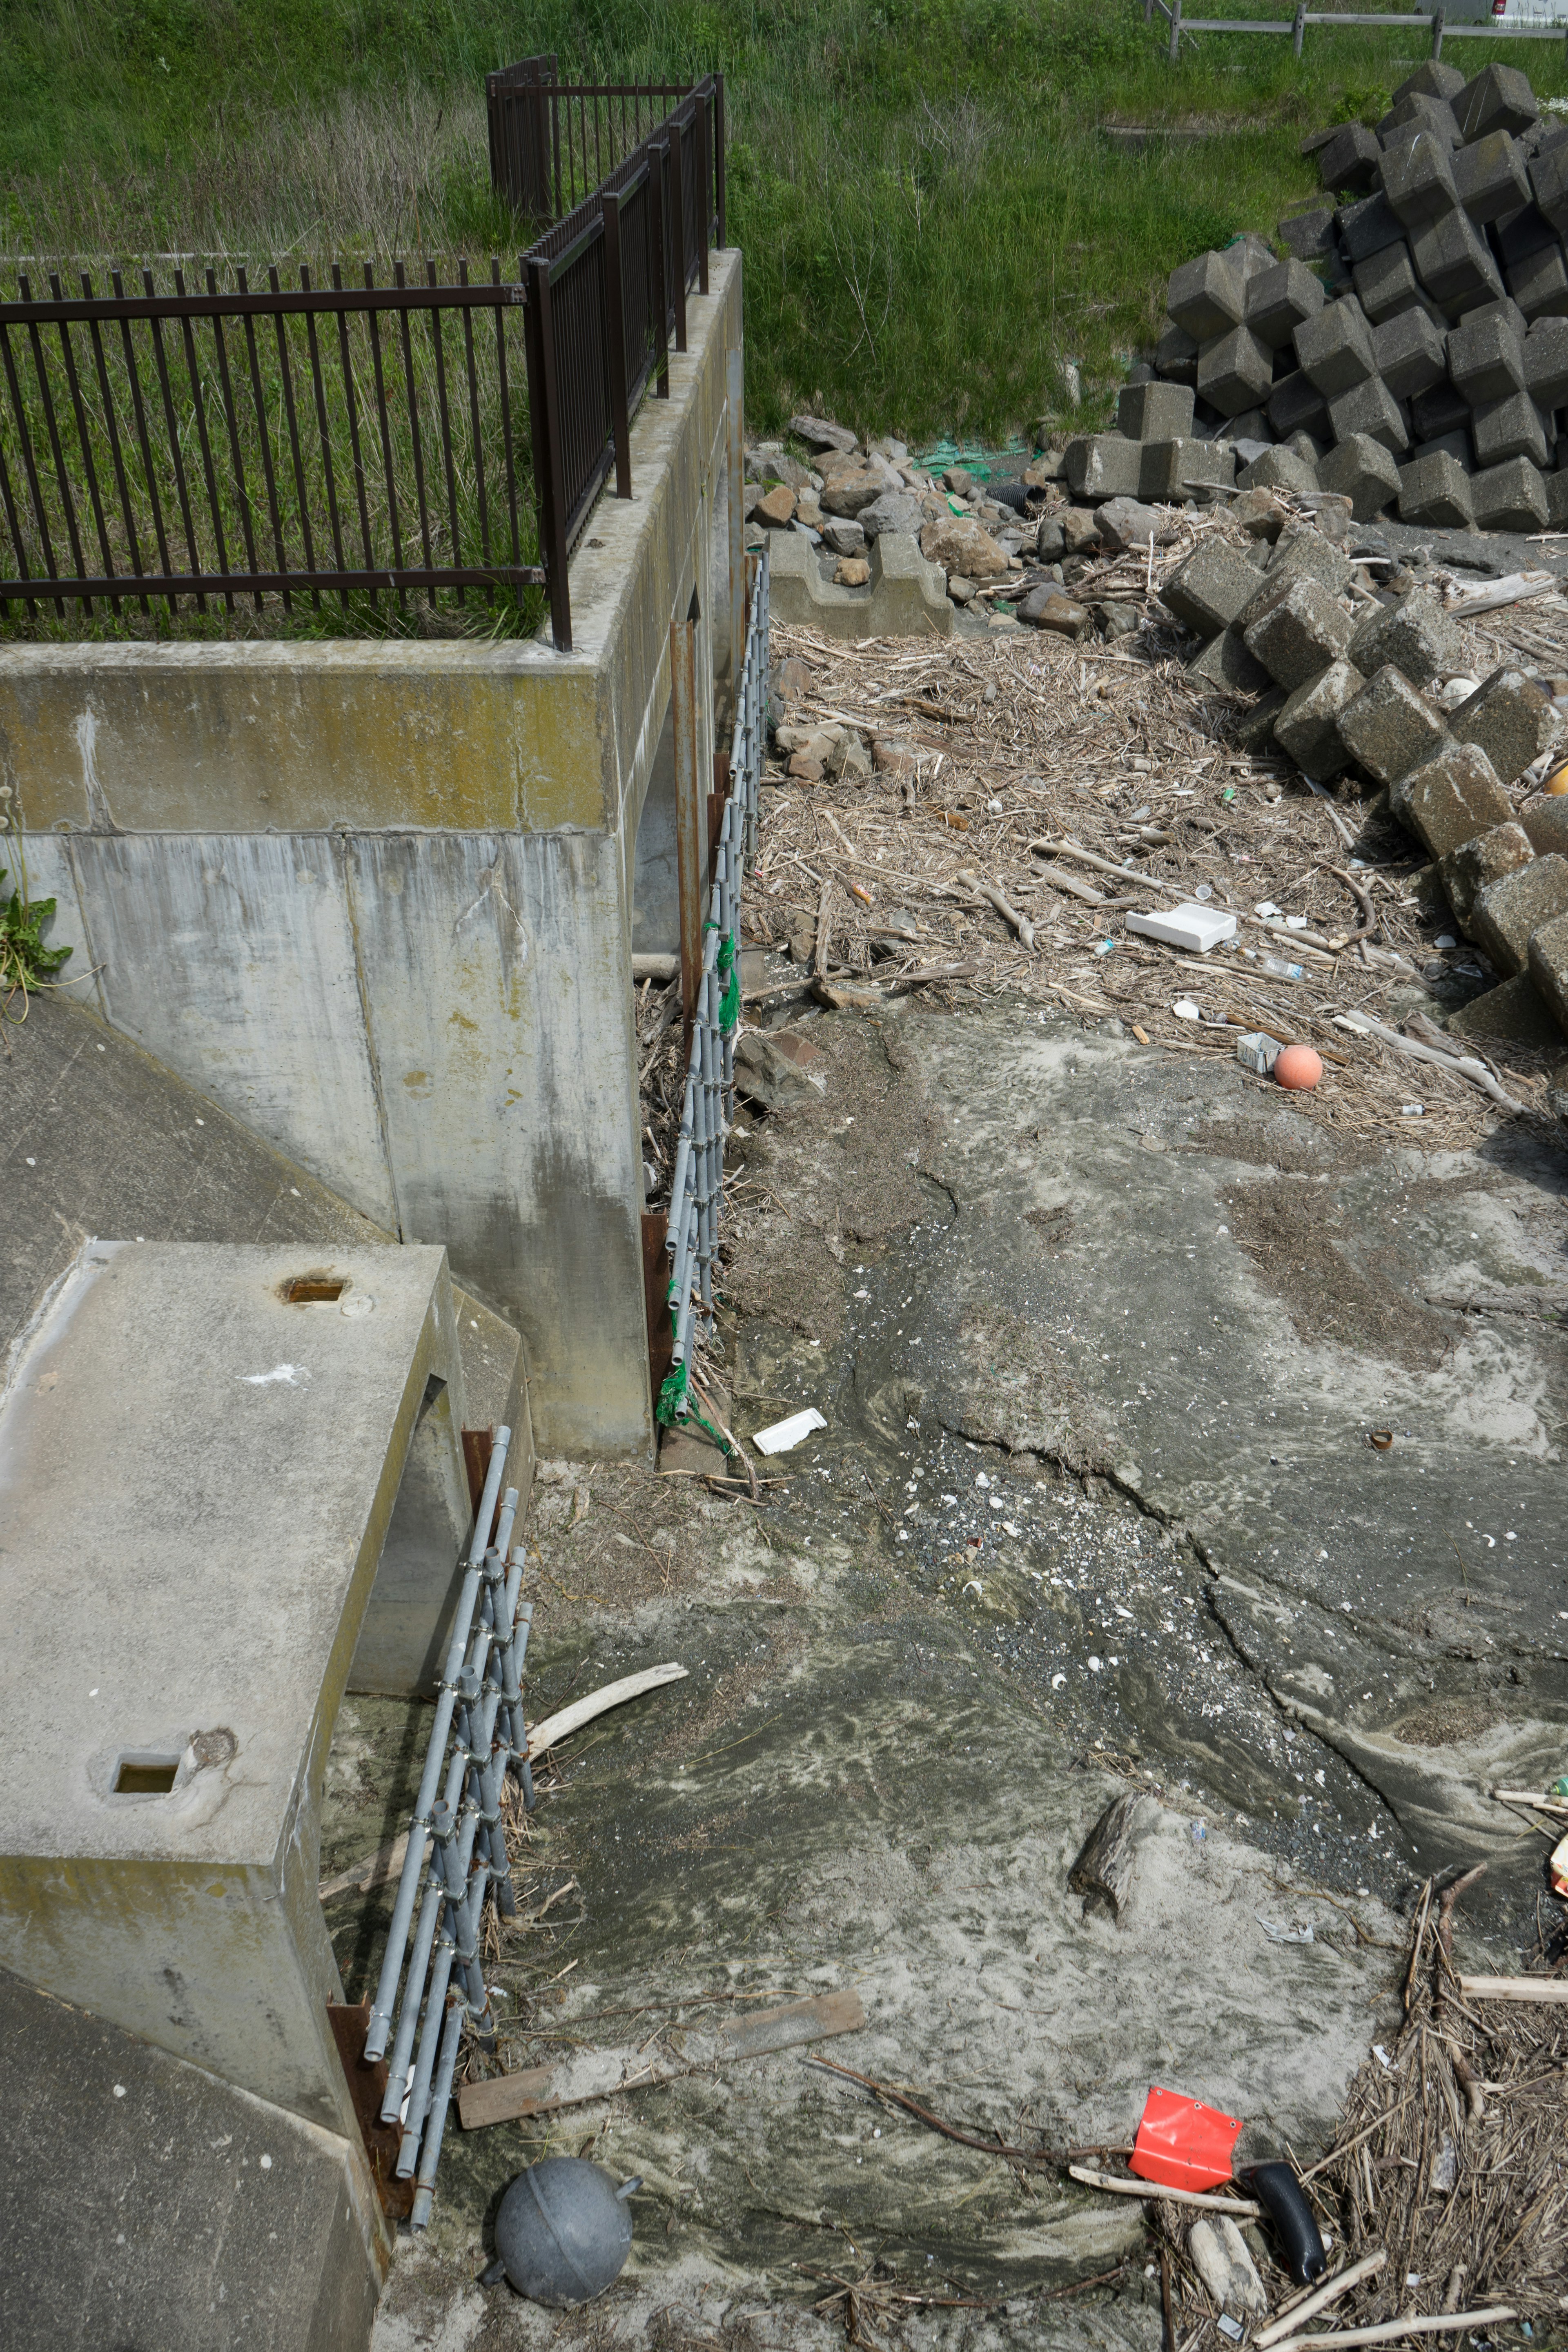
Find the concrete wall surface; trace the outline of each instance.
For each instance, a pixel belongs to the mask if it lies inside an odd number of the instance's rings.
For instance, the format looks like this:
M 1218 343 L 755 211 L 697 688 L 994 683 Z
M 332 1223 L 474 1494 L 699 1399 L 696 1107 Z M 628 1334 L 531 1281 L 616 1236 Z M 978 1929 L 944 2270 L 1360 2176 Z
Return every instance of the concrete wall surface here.
M 436 1614 L 447 1612 L 468 1514 L 466 1483 L 434 1451 L 440 1432 L 450 1457 L 466 1403 L 446 1258 L 437 1247 L 243 1247 L 89 1243 L 36 1321 L 0 1402 L 0 1611 L 7 1629 L 0 1759 L 0 1966 L 317 2125 L 350 2136 L 353 2122 L 323 2005 L 342 1996 L 318 1898 L 320 1794 L 332 1729 L 363 1629 L 370 1629 L 393 1689 L 416 1688 Z M 426 1591 L 416 1608 L 413 1542 L 393 1558 L 389 1626 L 377 1637 L 378 1569 L 411 1449 L 426 1517 Z M 282 1286 L 305 1273 L 344 1281 L 338 1300 L 288 1304 Z
M 392 2248 L 359 2147 L 177 2060 L 0 1970 L 0 2192 L 5 2256 L 0 2263 L 0 2340 L 9 2352 L 354 2352 L 366 2345 Z
M 632 499 L 601 498 L 571 568 L 574 650 L 537 639 L 54 645 L 0 647 L 0 763 L 22 815 L 30 892 L 58 899 L 53 941 L 74 946 L 68 976 L 113 1024 L 389 1233 L 447 1246 L 457 1276 L 523 1332 L 539 1440 L 550 1451 L 637 1447 L 651 1441 L 639 1223 L 643 1202 L 630 975 L 638 824 L 670 698 L 669 624 L 698 619 L 699 773 L 711 774 L 713 675 L 728 662 L 729 608 L 721 596 L 727 355 L 741 343 L 740 255 L 712 256 L 710 296 L 688 299 L 689 352 L 670 356 L 670 398 L 646 400 L 632 431 Z

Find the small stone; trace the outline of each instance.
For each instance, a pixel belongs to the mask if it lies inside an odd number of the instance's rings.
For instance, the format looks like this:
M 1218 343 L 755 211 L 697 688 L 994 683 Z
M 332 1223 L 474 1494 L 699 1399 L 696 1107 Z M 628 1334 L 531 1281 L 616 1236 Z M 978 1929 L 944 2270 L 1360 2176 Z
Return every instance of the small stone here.
M 1447 740 L 1442 721 L 1390 662 L 1385 664 L 1339 716 L 1341 737 L 1352 759 L 1379 782 L 1389 786 L 1436 757 Z
M 1245 308 L 1245 280 L 1227 257 L 1211 250 L 1179 267 L 1170 277 L 1167 307 L 1170 317 L 1201 344 L 1240 323 Z
M 843 518 L 857 518 L 862 510 L 885 494 L 888 486 L 881 467 L 856 465 L 840 467 L 826 474 L 819 502 L 827 513 Z
M 1475 744 L 1483 751 L 1501 783 L 1509 784 L 1563 740 L 1564 730 L 1563 719 L 1539 687 L 1521 671 L 1500 666 L 1452 715 L 1448 727 L 1457 742 Z
M 1528 952 L 1529 978 L 1561 1030 L 1568 1034 L 1568 916 L 1559 914 L 1541 925 L 1531 936 Z
M 797 780 L 815 782 L 822 780 L 825 772 L 823 761 L 805 752 L 795 752 L 789 758 L 787 773 Z
M 1163 602 L 1180 622 L 1207 638 L 1236 621 L 1258 595 L 1261 583 L 1256 565 L 1244 551 L 1215 538 L 1205 538 L 1160 590 Z
M 789 430 L 797 437 L 813 448 L 847 453 L 858 449 L 858 443 L 853 432 L 829 420 L 801 415 L 791 418 Z
M 1100 614 L 1103 634 L 1107 641 L 1114 641 L 1123 636 L 1137 633 L 1141 625 L 1139 611 L 1135 605 L 1117 603 L 1103 603 L 1097 607 Z
M 1436 860 L 1482 832 L 1512 820 L 1512 805 L 1486 752 L 1475 742 L 1448 744 L 1431 762 L 1403 778 L 1391 791 L 1390 804 L 1394 819 L 1419 838 Z
M 1346 654 L 1353 629 L 1351 616 L 1335 598 L 1315 580 L 1298 576 L 1287 580 L 1281 592 L 1244 632 L 1246 645 L 1277 684 L 1289 693 L 1305 685 Z
M 901 778 L 914 775 L 918 770 L 918 754 L 905 738 L 894 736 L 879 736 L 875 739 L 872 748 L 873 765 L 877 772 Z
M 1289 510 L 1269 489 L 1259 487 L 1248 487 L 1229 505 L 1229 519 L 1250 537 L 1271 543 L 1277 540 L 1289 517 Z
M 1436 677 L 1453 675 L 1464 657 L 1458 633 L 1427 590 L 1412 589 L 1393 606 L 1381 606 L 1357 625 L 1349 645 L 1349 656 L 1368 677 L 1391 662 L 1414 687 L 1424 688 Z
M 865 587 L 869 582 L 870 567 L 868 562 L 864 557 L 847 557 L 838 561 L 834 576 L 836 583 L 849 588 Z
M 927 522 L 920 531 L 921 553 L 947 572 L 980 583 L 1005 575 L 1010 569 L 1010 557 L 984 528 L 971 518 L 948 515 Z
M 1365 681 L 1349 661 L 1340 661 L 1290 695 L 1274 720 L 1274 739 L 1312 781 L 1324 784 L 1339 774 L 1347 763 L 1348 755 L 1338 728 L 1339 715 L 1362 689 Z
M 1473 527 L 1474 516 L 1468 478 L 1453 454 L 1446 450 L 1428 450 L 1398 470 L 1400 520 L 1407 524 L 1468 530 Z
M 1355 521 L 1370 521 L 1398 497 L 1400 469 L 1387 448 L 1363 433 L 1353 433 L 1329 453 L 1318 468 L 1321 487 L 1348 495 Z
M 783 529 L 790 524 L 795 515 L 796 501 L 795 491 L 782 485 L 758 498 L 752 508 L 752 518 L 768 529 Z
M 1118 498 L 1109 500 L 1096 511 L 1101 545 L 1117 553 L 1134 547 L 1147 548 L 1158 541 L 1164 527 L 1162 516 L 1152 508 L 1130 498 Z
M 1089 610 L 1056 588 L 1034 591 L 1019 608 L 1018 618 L 1040 628 L 1062 635 L 1078 642 L 1091 633 L 1094 617 Z
M 977 593 L 976 583 L 960 575 L 950 574 L 947 581 L 947 593 L 951 601 L 962 607 L 973 602 Z
M 1183 383 L 1154 382 L 1126 385 L 1118 397 L 1117 426 L 1120 434 L 1140 443 L 1165 441 L 1192 436 L 1194 401 L 1192 390 Z
M 1478 471 L 1469 478 L 1469 490 L 1476 528 L 1527 534 L 1546 528 L 1547 504 L 1542 474 L 1528 457 L 1517 457 L 1499 465 Z
M 1036 555 L 1041 561 L 1047 562 L 1059 561 L 1065 551 L 1066 541 L 1059 515 L 1047 515 L 1041 518 L 1036 533 Z
M 1060 518 L 1065 551 L 1070 555 L 1079 554 L 1097 546 L 1100 541 L 1100 523 L 1097 516 L 1091 509 L 1068 508 L 1062 511 Z
M 1462 929 L 1467 929 L 1471 910 L 1479 893 L 1490 883 L 1518 866 L 1531 862 L 1535 854 L 1523 826 L 1515 821 L 1493 827 L 1446 854 L 1438 862 L 1443 886 L 1455 917 Z
M 1479 889 L 1469 911 L 1468 933 L 1499 972 L 1510 978 L 1528 968 L 1532 934 L 1568 913 L 1568 858 L 1551 855 L 1519 865 Z

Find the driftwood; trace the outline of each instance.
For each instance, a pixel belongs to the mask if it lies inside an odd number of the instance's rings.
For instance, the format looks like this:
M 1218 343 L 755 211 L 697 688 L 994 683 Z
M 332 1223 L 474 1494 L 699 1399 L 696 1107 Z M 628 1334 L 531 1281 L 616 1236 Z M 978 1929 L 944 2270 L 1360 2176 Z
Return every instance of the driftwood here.
M 1461 2314 L 1415 2315 L 1363 2328 L 1345 2330 L 1326 2336 L 1289 2337 L 1279 2346 L 1279 2352 L 1327 2352 L 1327 2347 L 1348 2347 L 1394 2341 L 1411 2336 L 1448 2333 L 1513 2320 L 1520 2315 L 1513 2306 L 1499 2305 Z
M 1568 2005 L 1568 1978 L 1531 1977 L 1528 1978 L 1471 1977 L 1461 1975 L 1458 1979 L 1460 1990 L 1468 1997 L 1542 2004 Z
M 531 1762 L 549 1748 L 603 1713 L 654 1689 L 687 1676 L 688 1670 L 673 1661 L 622 1679 L 587 1696 L 529 1729 L 528 1754 Z
M 970 869 L 960 869 L 958 878 L 989 904 L 1011 926 L 1026 950 L 1033 950 L 1035 944 L 1034 928 L 1030 920 L 1015 908 L 997 887 L 979 877 Z
M 554 2065 L 467 2083 L 458 2095 L 459 2116 L 465 2130 L 529 2116 L 639 2087 L 661 2084 L 688 2074 L 863 2028 L 866 2015 L 857 1992 L 840 1991 L 731 2021 L 717 2031 L 670 2029 L 653 2048 L 580 2052 Z
M 1131 2196 L 1229 2214 L 1234 2219 L 1261 2219 L 1264 2208 L 1257 2202 L 1215 2193 L 1187 2190 L 1150 2180 L 1112 2177 L 1074 2163 L 1068 2166 L 1068 2176 L 1083 2184 L 1110 2193 Z
M 1069 1891 L 1083 1896 L 1085 1916 L 1094 1913 L 1109 1916 L 1120 1924 L 1131 1890 L 1135 1858 L 1133 1827 L 1142 1798 L 1135 1794 L 1116 1799 L 1105 1811 L 1088 1837 L 1067 1878 Z
M 1349 2292 L 1353 2286 L 1380 2271 L 1387 2262 L 1386 2251 L 1379 2248 L 1358 2262 L 1339 2270 L 1321 2285 L 1293 2300 L 1290 2308 L 1257 2333 L 1253 2340 L 1257 2352 L 1264 2352 L 1294 2333 L 1302 2325 Z

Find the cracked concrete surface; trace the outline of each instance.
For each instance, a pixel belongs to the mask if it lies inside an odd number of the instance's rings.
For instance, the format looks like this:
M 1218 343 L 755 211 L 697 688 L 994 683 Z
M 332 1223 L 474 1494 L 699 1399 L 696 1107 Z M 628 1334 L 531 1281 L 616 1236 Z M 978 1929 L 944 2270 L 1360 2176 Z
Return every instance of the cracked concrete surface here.
M 811 1032 L 829 1057 L 825 1094 L 731 1143 L 744 1173 L 721 1329 L 740 1434 L 811 1402 L 829 1426 L 768 1468 L 789 1479 L 757 1509 L 634 1465 L 560 1465 L 533 1525 L 532 1709 L 667 1656 L 691 1675 L 585 1735 L 534 1817 L 526 1910 L 574 1880 L 572 1895 L 504 1942 L 494 1966 L 515 2014 L 510 2063 L 542 2063 L 573 2043 L 642 2039 L 707 1998 L 857 1987 L 868 2027 L 817 2054 L 913 2089 L 944 2115 L 1014 2140 L 1123 2142 L 1156 2080 L 1244 2116 L 1258 2154 L 1321 2143 L 1347 2077 L 1395 2011 L 1405 1912 L 1426 1872 L 1485 1853 L 1492 1867 L 1464 1936 L 1477 1962 L 1510 1967 L 1534 1936 L 1542 1846 L 1483 1792 L 1562 1770 L 1568 1689 L 1559 1453 L 1565 1374 L 1562 1334 L 1545 1324 L 1435 1308 L 1426 1289 L 1562 1281 L 1564 1171 L 1549 1139 L 1501 1129 L 1479 1154 L 1443 1159 L 1340 1146 L 1228 1066 L 1168 1056 L 1030 1008 L 949 1015 L 911 1003 L 876 1021 L 828 1014 Z M 901 2322 L 911 2347 L 1046 2340 L 1129 2352 L 1158 2341 L 1138 2210 L 942 2139 L 793 2052 L 555 2116 L 447 2139 L 435 2229 L 395 2270 L 376 2343 L 497 2347 L 552 2339 L 763 2347 L 837 2336 L 809 2308 L 829 2270 L 998 2300 Z M 567 2321 L 471 2285 L 505 2182 L 547 2147 L 643 2175 L 631 2263 L 610 2298 Z M 1142 1787 L 1136 1884 L 1122 1923 L 1086 1916 L 1065 1875 L 1106 1801 Z M 376 1905 L 331 1913 L 350 1983 L 374 1966 Z M 1058 2302 L 1039 2297 L 1122 2265 L 1113 2284 Z

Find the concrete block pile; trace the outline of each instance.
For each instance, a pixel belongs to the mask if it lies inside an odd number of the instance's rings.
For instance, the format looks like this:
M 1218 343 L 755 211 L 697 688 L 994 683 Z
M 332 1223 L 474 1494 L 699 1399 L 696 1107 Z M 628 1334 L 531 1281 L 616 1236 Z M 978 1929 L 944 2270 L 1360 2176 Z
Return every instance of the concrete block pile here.
M 1501 666 L 1482 680 L 1463 677 L 1464 645 L 1432 592 L 1417 583 L 1397 595 L 1372 591 L 1365 570 L 1310 521 L 1289 519 L 1277 500 L 1260 496 L 1243 502 L 1241 520 L 1258 527 L 1242 544 L 1209 532 L 1162 587 L 1164 606 L 1205 642 L 1192 667 L 1217 682 L 1262 694 L 1244 725 L 1243 740 L 1284 750 L 1318 786 L 1345 780 L 1388 790 L 1391 814 L 1427 848 L 1459 929 L 1484 954 L 1501 983 L 1470 1008 L 1478 1033 L 1550 1037 L 1553 1023 L 1568 1036 L 1568 796 L 1529 795 L 1552 765 L 1568 730 L 1552 699 L 1523 671 Z
M 1542 117 L 1523 72 L 1492 64 L 1468 81 L 1454 67 L 1427 62 L 1403 84 L 1376 131 L 1351 122 L 1311 138 L 1325 198 L 1279 222 L 1276 247 L 1254 233 L 1180 266 L 1168 283 L 1168 318 L 1150 367 L 1144 406 L 1118 433 L 1075 443 L 1068 477 L 1078 496 L 1205 500 L 1237 480 L 1344 493 L 1358 522 L 1391 509 L 1412 525 L 1531 532 L 1568 526 L 1568 122 Z

